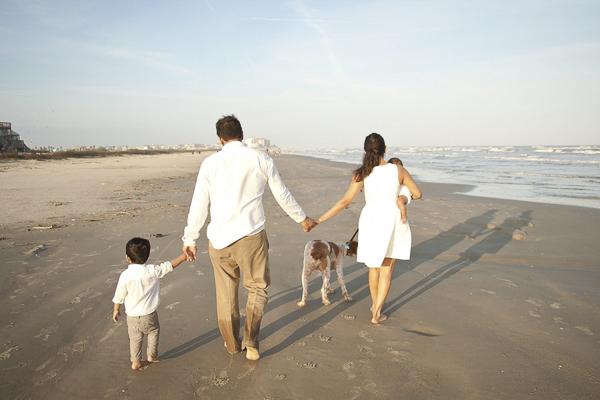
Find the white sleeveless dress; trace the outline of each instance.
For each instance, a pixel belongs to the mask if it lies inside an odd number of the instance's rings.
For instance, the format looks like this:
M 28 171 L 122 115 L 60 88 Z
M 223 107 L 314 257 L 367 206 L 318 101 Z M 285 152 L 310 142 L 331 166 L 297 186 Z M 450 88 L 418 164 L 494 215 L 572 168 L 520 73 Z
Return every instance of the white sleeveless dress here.
M 371 174 L 365 178 L 363 191 L 366 203 L 361 213 L 359 221 L 359 235 L 357 257 L 357 261 L 365 263 L 369 267 L 381 267 L 385 257 L 404 260 L 410 259 L 410 254 L 412 241 L 410 228 L 408 222 L 402 223 L 401 214 L 396 204 L 397 197 L 401 194 L 405 195 L 410 202 L 411 196 L 410 191 L 403 185 L 399 185 L 397 165 L 387 164 L 375 167 Z

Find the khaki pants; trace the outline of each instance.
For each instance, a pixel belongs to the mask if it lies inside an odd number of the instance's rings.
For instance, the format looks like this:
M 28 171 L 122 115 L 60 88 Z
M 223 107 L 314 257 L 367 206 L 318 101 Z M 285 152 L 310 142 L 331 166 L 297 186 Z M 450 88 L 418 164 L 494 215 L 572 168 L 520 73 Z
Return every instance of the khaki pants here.
M 147 342 L 147 355 L 154 357 L 158 357 L 158 352 L 159 332 L 160 328 L 157 311 L 152 312 L 154 313 L 142 316 L 127 316 L 128 333 L 130 341 L 130 352 L 131 362 L 142 361 L 142 350 L 143 336 L 148 335 Z
M 233 354 L 247 347 L 259 348 L 258 337 L 262 318 L 268 299 L 267 290 L 271 283 L 268 255 L 269 246 L 266 231 L 264 230 L 255 235 L 244 237 L 224 249 L 216 250 L 209 242 L 209 255 L 214 268 L 216 289 L 218 325 L 228 351 Z M 243 285 L 249 291 L 246 306 L 246 313 L 243 340 L 241 344 L 239 339 L 240 321 L 240 316 L 238 300 L 238 290 L 240 279 L 240 269 L 243 274 Z

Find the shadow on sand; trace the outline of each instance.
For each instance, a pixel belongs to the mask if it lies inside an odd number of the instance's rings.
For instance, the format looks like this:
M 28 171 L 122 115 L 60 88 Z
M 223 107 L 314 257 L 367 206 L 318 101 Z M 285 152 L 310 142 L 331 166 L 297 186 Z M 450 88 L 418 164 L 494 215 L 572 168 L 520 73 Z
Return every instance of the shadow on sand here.
M 460 255 L 459 259 L 447 264 L 421 280 L 395 298 L 386 302 L 385 313 L 390 315 L 412 300 L 478 260 L 485 254 L 495 254 L 511 241 L 516 230 L 529 225 L 531 221 L 531 210 L 523 212 L 520 216 L 508 218 L 499 226 L 491 227 L 491 222 L 498 210 L 494 209 L 460 223 L 430 239 L 424 241 L 413 247 L 412 253 L 417 263 L 411 262 L 411 270 L 428 260 L 433 259 L 468 238 L 480 240 Z M 328 307 L 326 312 L 297 329 L 283 340 L 261 353 L 263 357 L 275 354 L 290 346 L 294 343 L 319 329 L 347 310 L 353 303 L 339 301 L 338 303 Z M 356 301 L 360 301 L 370 296 L 368 284 L 368 272 L 362 263 L 356 263 L 345 268 L 345 277 L 358 270 L 365 271 L 346 283 L 349 292 Z M 296 309 L 261 329 L 261 341 L 282 329 L 315 311 L 314 308 L 305 307 Z M 163 354 L 162 359 L 176 358 L 220 337 L 220 331 L 216 328 Z M 295 308 L 295 303 L 300 299 L 301 285 L 273 295 L 267 309 L 273 310 L 278 307 L 291 305 Z M 322 279 L 313 279 L 309 284 L 309 292 L 321 289 Z M 393 281 L 410 269 L 397 268 L 394 272 Z

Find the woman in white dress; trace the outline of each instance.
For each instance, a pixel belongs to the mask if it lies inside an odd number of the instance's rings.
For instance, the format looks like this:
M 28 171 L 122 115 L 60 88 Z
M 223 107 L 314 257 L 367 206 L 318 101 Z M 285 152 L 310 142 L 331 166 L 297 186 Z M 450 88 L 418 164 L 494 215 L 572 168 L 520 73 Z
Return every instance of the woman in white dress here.
M 384 139 L 378 133 L 373 133 L 365 138 L 364 148 L 365 152 L 362 165 L 355 171 L 349 188 L 344 196 L 329 210 L 315 221 L 319 224 L 335 216 L 348 207 L 363 188 L 366 204 L 361 213 L 359 221 L 359 240 L 357 260 L 366 264 L 369 269 L 369 284 L 372 300 L 372 323 L 379 323 L 388 318 L 381 312 L 390 288 L 395 259 L 409 260 L 410 256 L 411 240 L 410 228 L 407 222 L 403 222 L 399 207 L 402 198 L 418 199 L 422 197 L 420 190 L 407 171 L 401 166 L 387 163 L 384 158 L 386 148 Z

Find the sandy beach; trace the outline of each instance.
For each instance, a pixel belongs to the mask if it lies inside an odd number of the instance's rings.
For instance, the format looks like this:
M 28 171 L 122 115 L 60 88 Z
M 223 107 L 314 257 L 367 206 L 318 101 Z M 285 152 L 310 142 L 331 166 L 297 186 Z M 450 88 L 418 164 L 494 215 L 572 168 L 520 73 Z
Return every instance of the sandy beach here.
M 217 327 L 214 283 L 205 231 L 201 232 L 198 260 L 183 264 L 162 280 L 160 362 L 138 371 L 130 370 L 126 323 L 111 321 L 112 299 L 119 273 L 127 267 L 124 251 L 125 242 L 136 235 L 149 238 L 153 246 L 150 262 L 171 260 L 181 253 L 181 240 L 197 171 L 207 152 L 58 161 L 1 163 L 2 205 L 0 212 L 0 339 L 0 392 L 3 399 L 369 399 L 600 399 L 600 247 L 598 241 L 600 210 L 458 195 L 456 185 L 418 182 L 425 198 L 407 206 L 413 237 L 412 260 L 396 262 L 392 286 L 384 311 L 390 318 L 379 326 L 370 323 L 367 268 L 352 258 L 345 259 L 345 283 L 355 302 L 345 302 L 334 278 L 330 307 L 320 304 L 321 277 L 311 275 L 307 307 L 299 309 L 303 247 L 311 238 L 345 242 L 353 235 L 364 200 L 361 194 L 347 211 L 307 234 L 280 209 L 267 189 L 265 201 L 273 283 L 260 335 L 262 359 L 251 363 L 242 354 L 228 355 Z M 309 216 L 317 218 L 345 193 L 354 165 L 284 154 L 275 158 L 281 177 Z

